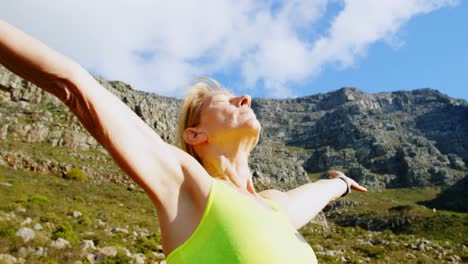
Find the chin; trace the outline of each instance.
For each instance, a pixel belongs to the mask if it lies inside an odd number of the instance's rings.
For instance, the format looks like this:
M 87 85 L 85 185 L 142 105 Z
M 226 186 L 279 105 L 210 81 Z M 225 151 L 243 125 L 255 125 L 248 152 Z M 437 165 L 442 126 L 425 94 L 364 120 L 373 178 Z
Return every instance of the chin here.
M 253 131 L 257 131 L 258 134 L 260 134 L 262 128 L 260 122 L 256 119 L 255 115 L 254 117 L 250 119 L 246 122 L 245 127 L 252 130 Z
M 260 123 L 256 118 L 254 123 L 254 125 L 256 129 L 257 131 L 258 129 L 258 134 L 259 136 L 262 128 Z
M 255 137 L 256 139 L 256 141 L 255 146 L 258 143 L 261 131 L 261 125 L 258 120 L 255 119 L 250 123 L 248 128 L 249 130 L 249 132 L 247 132 L 253 136 L 251 137 Z
M 249 117 L 250 118 L 245 118 L 242 122 L 237 125 L 237 129 L 236 130 L 242 134 L 242 135 L 251 137 L 255 137 L 259 138 L 260 134 L 262 128 L 260 123 L 257 119 L 255 115 L 254 114 Z

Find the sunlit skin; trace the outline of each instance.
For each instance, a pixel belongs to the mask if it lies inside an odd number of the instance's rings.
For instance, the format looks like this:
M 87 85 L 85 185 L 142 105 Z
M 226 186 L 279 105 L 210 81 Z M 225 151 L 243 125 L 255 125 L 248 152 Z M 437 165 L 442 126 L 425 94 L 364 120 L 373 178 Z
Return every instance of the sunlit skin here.
M 189 128 L 184 132 L 184 137 L 187 143 L 193 145 L 197 153 L 200 157 L 203 165 L 211 175 L 223 179 L 228 180 L 243 189 L 248 189 L 248 179 L 252 176 L 248 167 L 248 155 L 258 142 L 261 127 L 251 107 L 251 100 L 250 96 L 234 96 L 228 92 L 211 92 L 202 103 L 200 122 L 196 127 Z
M 75 62 L 50 48 L 10 25 L 0 20 L 0 63 L 13 72 L 59 98 L 77 117 L 85 129 L 105 148 L 122 170 L 144 189 L 156 208 L 161 229 L 163 250 L 166 256 L 189 238 L 197 227 L 203 215 L 214 177 L 221 179 L 255 202 L 269 208 L 260 198 L 262 196 L 276 202 L 287 215 L 297 230 L 306 224 L 331 201 L 341 196 L 346 190 L 348 186 L 343 180 L 334 178 L 345 175 L 335 171 L 330 172 L 331 179 L 306 184 L 289 191 L 268 190 L 256 193 L 248 163 L 249 154 L 258 142 L 261 127 L 251 108 L 251 98 L 247 96 L 236 96 L 223 92 L 211 92 L 203 101 L 200 123 L 184 131 L 184 140 L 195 148 L 201 159 L 202 165 L 186 152 L 163 141 L 155 132 L 121 101 L 97 82 L 92 75 Z M 367 190 L 351 179 L 347 178 L 351 188 L 360 191 Z

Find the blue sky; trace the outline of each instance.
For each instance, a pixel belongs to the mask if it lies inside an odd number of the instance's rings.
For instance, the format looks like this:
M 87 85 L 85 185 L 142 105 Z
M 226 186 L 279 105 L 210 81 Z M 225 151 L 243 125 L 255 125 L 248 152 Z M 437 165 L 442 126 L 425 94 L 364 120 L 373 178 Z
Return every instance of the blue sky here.
M 366 57 L 362 58 L 352 67 L 341 69 L 332 66 L 326 67 L 322 74 L 300 88 L 300 95 L 308 95 L 311 91 L 318 92 L 325 92 L 345 86 L 357 87 L 369 93 L 375 93 L 383 91 L 408 90 L 427 87 L 436 89 L 452 97 L 468 100 L 468 37 L 466 25 L 468 25 L 468 4 L 464 2 L 455 7 L 441 9 L 431 13 L 415 17 L 404 26 L 400 33 L 403 43 L 401 47 L 395 48 L 381 42 L 373 44 L 369 49 Z
M 468 38 L 465 27 L 468 21 L 467 2 L 452 0 L 315 0 L 266 1 L 244 0 L 155 1 L 151 0 L 119 1 L 108 0 L 94 1 L 67 1 L 51 0 L 47 6 L 32 0 L 2 2 L 0 18 L 18 27 L 78 62 L 91 72 L 109 79 L 127 82 L 137 89 L 169 96 L 181 97 L 198 76 L 213 76 L 237 94 L 250 94 L 255 97 L 281 98 L 302 96 L 331 91 L 346 86 L 356 87 L 369 93 L 430 87 L 456 98 L 468 99 L 468 78 L 465 73 L 468 68 Z

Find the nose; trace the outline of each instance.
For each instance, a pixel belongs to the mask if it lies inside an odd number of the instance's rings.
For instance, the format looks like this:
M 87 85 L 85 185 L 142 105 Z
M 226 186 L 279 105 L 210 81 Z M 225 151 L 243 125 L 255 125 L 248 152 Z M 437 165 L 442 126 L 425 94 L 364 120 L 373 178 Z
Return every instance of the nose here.
M 245 105 L 249 107 L 250 109 L 251 105 L 251 96 L 247 95 L 244 95 L 236 97 L 236 106 L 241 107 Z

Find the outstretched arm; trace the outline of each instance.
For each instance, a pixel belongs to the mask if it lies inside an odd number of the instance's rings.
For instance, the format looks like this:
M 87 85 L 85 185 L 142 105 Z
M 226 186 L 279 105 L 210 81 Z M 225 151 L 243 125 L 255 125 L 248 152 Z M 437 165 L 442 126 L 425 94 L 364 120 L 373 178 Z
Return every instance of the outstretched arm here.
M 298 229 L 305 225 L 309 222 L 329 203 L 344 194 L 348 189 L 348 184 L 351 189 L 363 192 L 367 191 L 367 189 L 361 186 L 353 180 L 342 173 L 337 171 L 330 171 L 330 177 L 333 179 L 324 180 L 320 180 L 313 183 L 306 184 L 287 192 L 282 192 L 275 190 L 262 191 L 261 195 L 278 203 L 287 213 L 293 225 Z M 339 178 L 340 176 L 346 179 L 347 182 Z
M 166 203 L 177 201 L 178 192 L 183 181 L 191 179 L 184 177 L 194 171 L 203 178 L 203 171 L 200 166 L 181 151 L 165 142 L 131 110 L 115 96 L 103 87 L 85 70 L 78 64 L 10 25 L 0 20 L 0 63 L 18 75 L 31 82 L 62 100 L 78 118 L 83 125 L 99 143 L 105 147 L 120 167 L 145 189 L 155 203 L 160 205 Z

